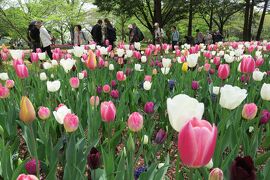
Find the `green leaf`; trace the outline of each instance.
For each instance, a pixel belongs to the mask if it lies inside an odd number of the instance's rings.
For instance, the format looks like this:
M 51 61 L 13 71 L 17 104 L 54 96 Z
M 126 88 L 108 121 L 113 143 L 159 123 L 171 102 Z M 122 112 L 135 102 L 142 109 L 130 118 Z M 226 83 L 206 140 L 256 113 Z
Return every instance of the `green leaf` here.
M 265 166 L 263 173 L 264 175 L 264 179 L 268 179 L 270 176 L 270 162 L 269 160 Z
M 125 167 L 125 160 L 124 153 L 122 150 L 121 154 L 120 159 L 118 163 L 117 172 L 116 170 L 116 175 L 115 179 L 118 180 L 124 180 L 125 176 L 125 172 L 123 168 Z
M 18 176 L 22 173 L 25 168 L 25 165 L 28 160 L 29 159 L 24 160 L 14 171 L 12 176 L 12 180 L 16 180 Z
M 159 169 L 155 175 L 154 180 L 158 180 L 163 179 L 170 165 L 169 164 L 169 154 L 167 154 L 167 157 L 166 157 L 164 166 Z

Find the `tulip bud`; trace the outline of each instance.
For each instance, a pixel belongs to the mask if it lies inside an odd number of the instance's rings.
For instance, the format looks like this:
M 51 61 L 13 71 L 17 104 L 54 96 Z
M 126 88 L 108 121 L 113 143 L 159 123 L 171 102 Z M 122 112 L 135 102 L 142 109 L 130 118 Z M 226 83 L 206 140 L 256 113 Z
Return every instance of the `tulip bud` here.
M 97 86 L 96 90 L 97 94 L 101 94 L 102 92 L 102 86 Z
M 157 73 L 157 69 L 153 69 L 152 72 L 153 75 L 156 75 Z
M 25 164 L 25 168 L 28 174 L 36 175 L 37 172 L 36 167 L 36 159 L 31 159 L 33 160 L 30 160 Z M 40 162 L 38 159 L 38 166 L 40 170 Z
M 148 136 L 146 135 L 144 135 L 142 141 L 143 139 L 143 144 L 148 144 Z
M 154 103 L 152 102 L 147 102 L 144 107 L 144 112 L 148 113 L 149 114 L 154 113 Z
M 10 90 L 6 87 L 2 86 L 2 84 L 0 84 L 0 99 L 3 99 L 8 97 L 10 93 Z
M 151 82 L 152 78 L 153 77 L 149 75 L 145 75 L 144 80 L 147 81 Z
M 145 81 L 143 84 L 143 86 L 144 90 L 148 90 L 147 91 L 151 89 L 151 87 L 152 83 L 148 81 Z
M 210 172 L 208 180 L 223 180 L 224 176 L 223 178 L 223 171 L 222 170 L 218 168 L 215 168 Z
M 50 111 L 47 107 L 43 107 L 43 106 L 39 108 L 38 115 L 40 119 L 45 120 L 49 118 L 50 116 Z
M 111 83 L 111 85 L 113 88 L 116 87 L 117 84 L 115 80 L 112 80 Z
M 252 103 L 248 104 L 245 104 L 242 111 L 242 117 L 247 120 L 249 120 L 254 119 L 257 113 L 257 108 L 256 104 Z
M 260 124 L 267 124 L 269 122 L 270 118 L 270 112 L 266 110 L 263 110 L 261 113 Z
M 127 143 L 127 151 L 129 152 L 133 152 L 135 149 L 135 144 L 131 134 L 130 133 Z
M 112 98 L 117 99 L 119 98 L 119 94 L 118 90 L 112 90 L 110 94 Z
M 20 174 L 17 178 L 16 180 L 38 180 L 38 178 L 34 175 L 32 175 Z
M 261 96 L 262 99 L 268 101 L 270 101 L 270 84 L 268 84 L 264 83 L 262 87 L 260 92 Z
M 162 129 L 160 129 L 157 133 L 155 139 L 155 143 L 158 144 L 163 144 L 165 141 L 167 137 L 167 135 L 166 131 L 165 131 Z
M 117 80 L 120 81 L 124 81 L 126 78 L 126 76 L 123 71 L 118 71 L 116 75 Z
M 25 96 L 23 96 L 20 103 L 20 109 L 19 116 L 20 120 L 21 120 L 26 123 L 30 123 L 35 120 L 36 116 L 36 113 L 34 108 L 30 100 Z
M 220 66 L 219 64 L 218 73 L 218 77 L 223 80 L 227 79 L 230 73 L 230 66 L 227 64 L 221 64 Z
M 90 150 L 90 151 L 87 157 L 87 160 L 89 168 L 94 170 L 98 168 L 99 168 L 99 167 L 101 163 L 101 155 L 99 151 L 94 147 Z
M 200 86 L 198 81 L 192 81 L 192 89 L 196 91 L 197 90 L 198 90 Z
M 101 104 L 100 111 L 102 119 L 105 122 L 110 122 L 115 120 L 116 113 L 116 109 L 113 103 L 114 102 L 109 101 L 107 102 L 102 102 Z
M 9 79 L 7 80 L 6 81 L 5 86 L 10 89 L 14 87 L 14 81 Z
M 105 93 L 109 93 L 110 91 L 110 86 L 107 84 L 106 83 L 103 87 L 103 92 Z
M 188 70 L 188 63 L 186 62 L 184 62 L 182 66 L 182 72 L 187 72 Z
M 128 126 L 131 131 L 136 132 L 140 131 L 142 129 L 143 125 L 143 117 L 140 113 L 136 112 L 134 112 L 129 116 L 128 121 Z
M 78 117 L 74 114 L 69 113 L 67 114 L 66 115 L 64 119 L 64 127 L 67 133 L 68 132 L 72 132 L 76 131 L 79 125 L 79 121 Z
M 99 97 L 97 96 L 91 96 L 90 100 L 90 104 L 92 107 L 100 105 L 99 104 Z
M 77 77 L 74 77 L 70 78 L 70 79 L 69 83 L 70 81 L 70 86 L 75 89 L 79 87 L 80 83 L 79 78 Z
M 89 50 L 89 53 L 88 58 L 85 62 L 86 66 L 91 70 L 94 70 L 96 68 L 97 64 L 96 56 L 92 50 Z

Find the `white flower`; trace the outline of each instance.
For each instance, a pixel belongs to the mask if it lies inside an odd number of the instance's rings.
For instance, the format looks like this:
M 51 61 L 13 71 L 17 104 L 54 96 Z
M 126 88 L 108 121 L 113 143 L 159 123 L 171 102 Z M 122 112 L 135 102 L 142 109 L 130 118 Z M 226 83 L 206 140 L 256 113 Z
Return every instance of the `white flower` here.
M 10 53 L 13 59 L 24 59 L 22 58 L 23 54 L 23 50 L 9 50 Z
M 48 62 L 44 62 L 43 65 L 44 70 L 45 69 L 49 69 L 52 68 L 52 64 Z
M 84 74 L 82 73 L 78 73 L 78 75 L 77 75 L 80 80 L 84 78 Z
M 141 58 L 141 62 L 144 63 L 148 62 L 147 61 L 147 57 L 146 56 L 142 56 Z
M 0 79 L 3 81 L 5 81 L 9 79 L 8 74 L 6 73 L 0 73 Z
M 218 95 L 220 91 L 220 87 L 214 86 L 213 89 L 213 94 Z
M 265 73 L 258 70 L 255 70 L 253 73 L 252 78 L 253 76 L 253 80 L 258 81 L 262 81 L 263 77 L 264 77 Z
M 232 63 L 234 61 L 234 57 L 227 54 L 226 55 L 225 53 L 224 58 L 227 63 Z
M 225 52 L 223 51 L 219 51 L 218 56 L 224 56 Z
M 131 50 L 127 50 L 126 53 L 127 57 L 129 58 L 133 56 L 133 51 Z
M 52 60 L 51 63 L 53 67 L 56 66 L 58 66 L 58 62 L 56 60 Z
M 70 70 L 71 70 L 75 63 L 74 60 L 70 59 L 65 59 L 67 60 L 62 59 L 60 60 L 60 64 L 64 69 L 67 74 Z
M 258 59 L 258 57 L 262 57 L 262 55 L 261 51 L 256 51 L 255 55 Z
M 43 73 L 40 73 L 40 80 L 43 81 L 47 80 L 47 76 L 45 72 L 41 72 Z
M 42 53 L 38 53 L 38 56 L 40 60 L 45 60 L 46 58 L 46 53 L 44 52 Z
M 54 74 L 51 74 L 51 78 L 53 79 L 54 78 Z
M 108 54 L 107 49 L 104 47 L 102 47 L 99 49 L 101 54 L 104 55 Z
M 81 57 L 83 55 L 84 51 L 84 47 L 82 46 L 76 46 L 74 47 L 73 48 L 73 52 L 76 57 Z
M 89 45 L 89 46 L 91 50 L 94 50 L 96 48 L 96 44 L 94 43 L 92 44 Z
M 268 84 L 264 83 L 262 87 L 260 92 L 261 96 L 262 99 L 268 101 L 270 101 L 270 84 Z
M 129 44 L 125 44 L 124 46 L 126 50 L 129 50 L 130 46 Z
M 197 64 L 198 59 L 199 55 L 197 54 L 191 54 L 187 56 L 187 62 L 189 67 L 192 68 L 196 66 Z
M 117 52 L 118 57 L 122 57 L 125 53 L 124 49 L 119 48 L 118 47 Z
M 169 68 L 171 65 L 171 59 L 163 58 L 162 60 L 162 64 L 164 68 Z
M 114 70 L 114 65 L 113 64 L 109 64 L 109 70 L 112 71 Z
M 193 118 L 197 118 L 197 119 L 201 120 L 204 112 L 204 104 L 199 102 L 198 101 L 197 99 L 189 97 L 189 96 L 184 94 L 175 95 L 172 99 L 170 98 L 167 99 L 167 109 L 170 123 L 173 128 L 174 129 L 179 132 L 186 123 L 187 122 Z
M 60 107 L 56 110 L 58 111 L 53 111 L 53 114 L 56 120 L 59 124 L 63 124 L 64 123 L 64 119 L 67 114 L 72 112 L 71 111 L 71 110 L 67 108 L 67 105 L 66 107 L 65 105 Z
M 141 69 L 141 65 L 139 64 L 135 64 L 134 68 L 136 72 L 137 71 L 144 71 Z
M 150 91 L 151 87 L 152 83 L 149 81 L 145 81 L 143 84 L 143 88 L 148 91 L 149 89 Z
M 165 75 L 167 75 L 169 73 L 170 69 L 171 68 L 161 68 L 162 73 Z
M 143 137 L 143 144 L 148 144 L 148 137 L 149 136 L 145 135 Z
M 236 86 L 226 85 L 220 89 L 220 99 L 219 103 L 221 106 L 222 107 L 227 109 L 232 110 L 238 107 L 247 96 L 247 91 L 246 89 L 242 89 Z
M 243 54 L 244 50 L 242 49 L 238 49 L 236 50 L 235 51 L 235 56 L 239 57 Z
M 158 165 L 158 169 L 162 168 L 165 164 L 166 163 L 159 163 Z
M 254 127 L 252 126 L 250 126 L 249 129 L 249 133 L 252 133 L 254 131 Z
M 134 45 L 135 49 L 140 50 L 141 45 L 140 42 L 134 42 Z
M 54 80 L 56 81 L 47 81 L 47 88 L 48 92 L 55 92 L 59 90 L 61 85 L 61 84 L 59 80 Z
M 209 164 L 205 165 L 206 168 L 211 169 L 213 166 L 213 160 L 212 159 L 207 163 Z
M 73 53 L 73 49 L 69 49 L 68 48 L 67 53 L 72 54 Z

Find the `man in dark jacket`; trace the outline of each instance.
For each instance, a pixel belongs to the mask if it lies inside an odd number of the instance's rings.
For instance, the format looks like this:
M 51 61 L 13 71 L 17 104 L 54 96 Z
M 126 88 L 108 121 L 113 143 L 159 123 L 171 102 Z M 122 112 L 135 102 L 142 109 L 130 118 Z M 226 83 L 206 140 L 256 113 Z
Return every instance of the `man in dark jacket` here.
M 93 27 L 91 31 L 91 36 L 92 34 L 93 39 L 97 44 L 98 45 L 102 45 L 102 20 L 98 20 L 97 24 L 94 26 Z
M 29 25 L 28 28 L 28 32 L 27 36 L 33 50 L 33 52 L 37 52 L 36 51 L 37 48 L 41 48 L 40 34 L 38 27 L 37 29 L 35 25 L 36 21 L 32 21 Z

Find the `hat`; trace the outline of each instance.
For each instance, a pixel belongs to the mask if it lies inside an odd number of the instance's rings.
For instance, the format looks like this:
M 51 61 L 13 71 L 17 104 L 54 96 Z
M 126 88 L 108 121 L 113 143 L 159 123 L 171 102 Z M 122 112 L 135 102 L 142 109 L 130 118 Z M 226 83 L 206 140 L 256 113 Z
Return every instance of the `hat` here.
M 130 29 L 132 29 L 132 24 L 129 24 L 128 27 Z
M 156 22 L 154 25 L 155 26 L 159 26 L 159 23 Z

